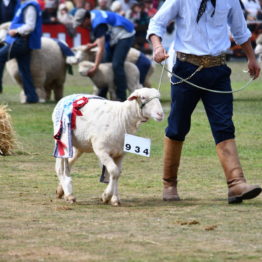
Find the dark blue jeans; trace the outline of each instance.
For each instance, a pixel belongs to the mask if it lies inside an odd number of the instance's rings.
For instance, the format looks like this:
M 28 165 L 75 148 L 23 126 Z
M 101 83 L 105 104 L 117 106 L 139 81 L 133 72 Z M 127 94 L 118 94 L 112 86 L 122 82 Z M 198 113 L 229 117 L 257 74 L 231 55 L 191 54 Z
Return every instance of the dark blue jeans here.
M 2 87 L 2 80 L 5 63 L 10 59 L 16 58 L 18 64 L 19 72 L 21 75 L 23 86 L 24 91 L 27 99 L 26 102 L 31 103 L 38 102 L 38 97 L 35 90 L 32 80 L 30 68 L 31 50 L 28 46 L 28 42 L 27 38 L 19 38 L 11 45 L 7 44 L 0 48 L 0 84 Z
M 171 85 L 171 98 L 172 98 L 170 114 L 168 118 L 168 126 L 166 129 L 166 136 L 172 139 L 180 141 L 184 141 L 184 140 L 190 129 L 191 123 L 191 116 L 196 106 L 200 99 L 202 100 L 211 128 L 214 139 L 216 144 L 225 140 L 230 139 L 235 137 L 235 128 L 232 120 L 233 110 L 233 94 L 226 94 L 214 93 L 198 89 L 186 83 L 182 83 L 175 85 Z M 214 90 L 229 91 L 231 90 L 230 77 L 231 69 L 225 65 L 218 66 L 209 68 L 205 68 L 195 74 L 189 81 L 197 85 Z M 197 66 L 178 60 L 173 68 L 174 73 L 181 77 L 186 78 L 192 74 L 196 70 Z M 181 80 L 174 76 L 172 78 L 172 82 L 178 82 Z
M 114 80 L 116 87 L 116 94 L 117 98 L 121 101 L 125 101 L 127 97 L 126 94 L 127 86 L 126 75 L 124 69 L 124 63 L 130 48 L 132 45 L 134 40 L 134 36 L 131 37 L 119 40 L 116 45 L 115 45 L 111 47 L 109 52 L 107 52 L 106 61 L 108 62 L 112 62 L 113 69 L 114 75 Z

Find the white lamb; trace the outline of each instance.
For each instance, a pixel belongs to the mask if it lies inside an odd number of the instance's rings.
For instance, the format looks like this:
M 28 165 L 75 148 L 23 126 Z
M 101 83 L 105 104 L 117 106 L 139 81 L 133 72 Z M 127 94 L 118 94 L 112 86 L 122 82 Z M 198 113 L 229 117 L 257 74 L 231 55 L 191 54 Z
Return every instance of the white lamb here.
M 31 66 L 30 64 L 32 79 L 37 93 L 39 97 L 39 102 L 44 102 L 49 100 L 51 96 L 51 92 L 53 89 L 55 101 L 59 101 L 63 97 L 63 93 L 64 85 L 66 77 L 66 69 L 67 71 L 66 59 L 63 55 L 61 50 L 58 44 L 55 40 L 48 38 L 42 37 L 41 41 L 42 45 L 41 49 L 36 50 L 32 50 L 31 57 Z M 7 61 L 6 66 L 7 70 L 10 75 L 18 84 L 23 90 L 22 85 L 22 81 L 19 72 L 17 63 L 15 59 Z M 4 41 L 7 31 L 10 25 L 10 22 L 0 25 L 0 42 Z M 20 101 L 24 104 L 26 98 L 23 91 L 22 91 L 20 95 Z
M 134 134 L 137 130 L 140 124 L 147 121 L 151 118 L 157 121 L 163 120 L 164 116 L 163 110 L 159 100 L 160 94 L 157 89 L 141 88 L 132 93 L 126 101 L 122 102 L 106 100 L 107 99 L 89 99 L 88 103 L 84 105 L 81 109 L 82 116 L 76 116 L 76 128 L 72 130 L 72 144 L 74 148 L 74 155 L 72 159 L 64 158 L 56 158 L 56 172 L 59 179 L 59 184 L 57 188 L 57 198 L 63 198 L 72 203 L 77 200 L 73 195 L 70 173 L 72 164 L 85 152 L 87 153 L 94 152 L 109 174 L 109 183 L 102 195 L 102 200 L 105 204 L 110 202 L 113 206 L 118 206 L 120 203 L 118 192 L 118 180 L 120 176 L 123 157 L 124 155 L 123 149 L 125 133 Z M 52 118 L 55 128 L 56 115 L 61 107 L 61 103 L 65 103 L 66 96 L 58 103 L 53 112 Z
M 90 78 L 97 89 L 106 88 L 108 88 L 109 93 L 111 101 L 112 100 L 116 100 L 115 86 L 114 81 L 114 75 L 112 65 L 112 63 L 101 63 L 98 68 L 98 69 L 94 75 L 90 77 Z M 131 93 L 136 89 L 141 87 L 140 83 L 139 82 L 139 72 L 137 68 L 134 64 L 127 62 L 125 62 L 124 67 L 126 75 L 128 91 Z M 79 63 L 79 68 L 78 66 L 79 73 L 83 76 L 87 76 L 88 71 L 94 66 L 94 62 L 84 61 Z
M 134 48 L 130 48 L 130 49 L 127 55 L 126 61 L 135 64 L 138 68 L 140 72 L 141 77 L 140 82 L 143 86 L 147 87 L 151 87 L 151 81 L 150 79 L 154 71 L 154 65 L 150 60 L 149 58 L 145 56 L 142 52 Z M 94 62 L 97 49 L 96 47 L 86 50 L 86 45 L 81 45 L 83 46 L 77 46 L 72 49 L 75 54 L 74 58 L 73 56 L 68 58 L 68 63 L 72 64 L 76 64 L 82 61 L 89 61 Z

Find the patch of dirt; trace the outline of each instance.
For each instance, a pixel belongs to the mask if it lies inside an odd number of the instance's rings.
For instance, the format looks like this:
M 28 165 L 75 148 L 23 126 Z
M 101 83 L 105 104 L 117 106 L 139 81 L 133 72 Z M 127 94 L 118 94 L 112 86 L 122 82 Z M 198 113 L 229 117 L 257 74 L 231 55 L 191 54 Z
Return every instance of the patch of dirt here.
M 189 221 L 176 221 L 177 224 L 182 225 L 196 225 L 200 224 L 200 222 L 196 220 L 193 220 Z
M 214 230 L 219 226 L 217 225 L 210 225 L 212 226 L 208 226 L 204 228 L 206 231 L 210 231 Z

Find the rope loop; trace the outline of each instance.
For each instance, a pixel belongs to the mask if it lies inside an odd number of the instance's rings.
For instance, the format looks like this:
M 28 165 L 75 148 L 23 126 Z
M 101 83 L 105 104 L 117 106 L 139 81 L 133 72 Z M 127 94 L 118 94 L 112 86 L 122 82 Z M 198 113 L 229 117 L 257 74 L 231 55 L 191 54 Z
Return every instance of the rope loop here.
M 189 77 L 185 78 L 185 79 L 177 75 L 166 68 L 166 59 L 165 62 L 162 66 L 162 70 L 158 89 L 160 89 L 161 82 L 162 80 L 163 70 L 164 70 L 173 76 L 174 76 L 181 80 L 182 81 L 180 81 L 176 83 L 172 82 L 171 78 L 170 77 L 170 82 L 172 85 L 176 85 L 184 82 L 196 88 L 206 91 L 215 93 L 226 94 L 230 94 L 235 93 L 241 91 L 249 86 L 250 84 L 254 79 L 251 76 L 250 78 L 245 85 L 240 88 L 236 90 L 226 91 L 214 90 L 203 87 L 195 84 L 187 80 L 191 79 L 197 72 L 199 72 L 203 67 L 204 66 L 199 66 Z

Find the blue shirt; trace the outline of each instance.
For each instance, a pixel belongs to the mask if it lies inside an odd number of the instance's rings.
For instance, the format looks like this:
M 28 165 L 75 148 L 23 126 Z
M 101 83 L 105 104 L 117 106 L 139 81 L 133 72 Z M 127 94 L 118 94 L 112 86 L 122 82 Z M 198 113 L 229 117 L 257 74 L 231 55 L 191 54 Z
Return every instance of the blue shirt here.
M 239 0 L 222 0 L 216 1 L 216 6 L 214 16 L 210 17 L 214 9 L 211 1 L 207 1 L 207 8 L 197 24 L 196 19 L 201 0 L 166 0 L 153 18 L 151 18 L 147 34 L 147 39 L 152 33 L 162 38 L 170 21 L 174 20 L 176 25 L 175 40 L 175 50 L 185 53 L 199 55 L 211 55 L 215 56 L 225 52 L 231 45 L 229 36 L 231 31 L 231 33 L 234 39 L 237 44 L 243 44 L 250 38 L 251 34 L 248 28 L 240 5 Z
M 37 2 L 32 0 L 32 1 L 28 0 L 21 4 L 14 17 L 11 23 L 10 28 L 11 29 L 17 29 L 25 24 L 24 21 L 24 12 L 28 6 L 32 5 L 35 8 L 37 16 L 36 23 L 34 30 L 29 34 L 29 48 L 32 49 L 40 49 L 41 47 L 42 26 L 42 14 L 39 3 Z M 20 36 L 15 36 L 13 37 L 8 34 L 7 35 L 5 41 L 6 43 L 11 44 Z

